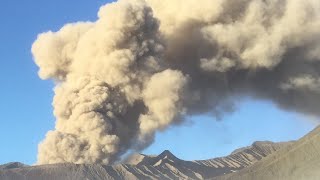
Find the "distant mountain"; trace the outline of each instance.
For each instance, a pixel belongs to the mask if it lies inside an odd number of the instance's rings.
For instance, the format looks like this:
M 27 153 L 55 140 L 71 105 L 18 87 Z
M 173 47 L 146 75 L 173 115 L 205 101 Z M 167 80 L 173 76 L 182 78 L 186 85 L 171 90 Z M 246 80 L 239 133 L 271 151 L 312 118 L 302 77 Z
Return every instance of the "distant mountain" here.
M 22 164 L 24 163 L 16 162 L 12 162 L 10 163 L 5 164 L 1 165 L 0 166 L 0 170 L 10 169 L 19 168 L 27 167 L 29 165 Z
M 214 178 L 212 179 L 219 180 L 284 180 L 320 180 L 320 126 L 305 136 L 296 142 L 289 145 L 285 147 L 256 163 L 254 165 L 239 171 L 239 172 L 230 174 L 223 176 Z
M 170 151 L 166 150 L 157 156 L 149 156 L 141 154 L 135 154 L 124 164 L 120 164 L 112 166 L 108 166 L 96 164 L 90 165 L 61 164 L 34 166 L 17 166 L 17 168 L 11 169 L 6 168 L 0 169 L 0 179 L 11 180 L 70 180 L 98 180 L 121 179 L 193 179 L 207 179 L 226 174 L 235 172 L 254 164 L 263 158 L 284 147 L 292 144 L 292 142 L 286 143 L 256 142 L 251 146 L 234 151 L 231 155 L 225 157 L 206 160 L 192 161 L 185 161 L 180 159 L 173 155 Z

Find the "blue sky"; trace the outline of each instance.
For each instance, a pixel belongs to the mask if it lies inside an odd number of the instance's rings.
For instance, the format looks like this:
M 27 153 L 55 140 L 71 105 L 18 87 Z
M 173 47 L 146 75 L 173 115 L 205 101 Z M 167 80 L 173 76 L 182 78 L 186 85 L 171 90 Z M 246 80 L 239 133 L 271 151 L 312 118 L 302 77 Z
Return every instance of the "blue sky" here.
M 24 1 L 0 0 L 0 7 L 0 57 L 1 61 L 0 82 L 1 86 L 0 91 L 1 96 L 0 107 L 0 164 L 7 162 L 16 161 L 32 164 L 36 161 L 37 145 L 43 138 L 46 132 L 54 127 L 54 119 L 52 112 L 53 82 L 40 80 L 37 75 L 37 68 L 33 62 L 30 48 L 38 33 L 50 30 L 56 31 L 66 23 L 78 21 L 95 20 L 97 11 L 101 5 L 109 1 L 103 0 L 34 0 Z M 157 154 L 164 150 L 168 149 L 182 159 L 202 159 L 229 154 L 235 148 L 248 145 L 257 140 L 285 141 L 299 138 L 317 125 L 313 122 L 304 120 L 302 116 L 292 113 L 287 113 L 278 109 L 270 102 L 255 101 L 249 98 L 239 103 L 237 111 L 224 117 L 222 121 L 217 121 L 213 118 L 205 115 L 192 117 L 183 125 L 178 127 L 173 127 L 164 132 L 158 133 L 154 144 L 143 152 L 149 154 Z

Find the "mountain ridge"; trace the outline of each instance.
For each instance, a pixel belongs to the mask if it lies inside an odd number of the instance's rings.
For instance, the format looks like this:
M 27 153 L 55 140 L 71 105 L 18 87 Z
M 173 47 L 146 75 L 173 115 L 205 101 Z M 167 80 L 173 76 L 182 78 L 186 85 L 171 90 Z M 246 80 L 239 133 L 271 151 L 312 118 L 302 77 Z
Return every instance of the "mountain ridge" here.
M 232 173 L 247 167 L 257 162 L 268 155 L 291 143 L 256 142 L 249 146 L 238 150 L 228 156 L 206 160 L 186 161 L 178 158 L 168 150 L 166 150 L 156 156 L 150 156 L 142 154 L 138 154 L 134 155 L 136 159 L 127 162 L 123 164 L 119 164 L 111 166 L 96 164 L 84 164 L 82 165 L 69 163 L 23 167 L 11 169 L 0 169 L 0 179 L 29 180 L 40 180 L 44 179 L 48 180 L 52 179 L 85 179 L 92 180 L 121 179 L 207 179 L 226 174 Z
M 320 176 L 320 125 L 318 127 L 294 143 L 283 148 L 260 161 L 248 168 L 240 170 L 241 171 L 235 173 L 213 178 L 213 180 L 253 180 L 257 179 L 262 180 L 266 180 L 273 179 L 280 180 L 284 179 L 289 180 L 318 180 Z
M 28 165 L 18 162 L 12 162 L 8 163 L 5 164 L 1 165 L 0 164 L 0 169 L 11 169 L 18 168 L 27 167 Z

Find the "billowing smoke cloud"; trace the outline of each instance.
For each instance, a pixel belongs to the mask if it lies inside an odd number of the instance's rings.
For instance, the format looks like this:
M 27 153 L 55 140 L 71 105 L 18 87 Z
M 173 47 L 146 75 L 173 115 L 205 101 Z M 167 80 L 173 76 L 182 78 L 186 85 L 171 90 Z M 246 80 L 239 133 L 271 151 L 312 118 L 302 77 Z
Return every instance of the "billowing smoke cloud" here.
M 40 68 L 39 75 L 42 79 L 52 79 L 56 82 L 55 95 L 53 102 L 56 123 L 55 130 L 48 132 L 46 139 L 39 145 L 38 164 L 67 162 L 80 163 L 102 163 L 109 164 L 119 160 L 119 157 L 129 150 L 140 150 L 151 144 L 156 131 L 163 130 L 169 126 L 181 123 L 186 115 L 211 112 L 217 115 L 229 111 L 235 98 L 239 96 L 251 96 L 255 98 L 272 100 L 280 107 L 286 110 L 299 112 L 309 115 L 320 116 L 320 0 L 314 0 L 142 0 L 121 0 L 101 7 L 97 22 L 80 22 L 66 25 L 59 31 L 40 34 L 31 49 L 36 63 Z

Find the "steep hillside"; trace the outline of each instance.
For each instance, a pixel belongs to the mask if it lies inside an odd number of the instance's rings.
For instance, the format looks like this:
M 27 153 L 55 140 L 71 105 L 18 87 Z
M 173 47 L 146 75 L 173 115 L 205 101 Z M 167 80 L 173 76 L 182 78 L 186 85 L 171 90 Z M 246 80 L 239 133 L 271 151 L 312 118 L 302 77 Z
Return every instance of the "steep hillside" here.
M 288 146 L 283 148 L 260 161 L 248 168 L 242 170 L 236 173 L 230 174 L 225 176 L 214 178 L 216 180 L 257 180 L 255 179 L 264 180 L 271 180 L 269 179 L 278 180 L 320 180 L 320 126 L 305 136 L 298 141 Z

